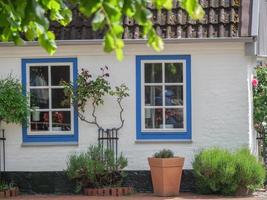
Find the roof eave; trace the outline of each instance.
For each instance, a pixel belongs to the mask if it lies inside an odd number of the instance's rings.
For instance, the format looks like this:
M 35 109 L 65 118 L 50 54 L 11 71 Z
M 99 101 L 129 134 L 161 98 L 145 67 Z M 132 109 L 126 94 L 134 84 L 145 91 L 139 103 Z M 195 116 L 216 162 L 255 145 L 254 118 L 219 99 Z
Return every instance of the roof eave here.
M 163 41 L 167 44 L 188 43 L 196 43 L 225 42 L 242 42 L 247 43 L 256 41 L 254 37 L 234 37 L 230 38 L 226 37 L 225 38 L 221 37 L 219 38 L 177 38 L 163 39 Z M 98 45 L 103 43 L 103 39 L 94 39 L 92 40 L 58 40 L 56 41 L 57 45 L 61 46 L 66 45 Z M 148 41 L 145 39 L 124 39 L 125 44 L 144 44 Z M 23 44 L 22 46 L 37 46 L 40 44 L 36 41 L 28 41 Z M 0 47 L 13 46 L 17 46 L 12 42 L 0 42 Z

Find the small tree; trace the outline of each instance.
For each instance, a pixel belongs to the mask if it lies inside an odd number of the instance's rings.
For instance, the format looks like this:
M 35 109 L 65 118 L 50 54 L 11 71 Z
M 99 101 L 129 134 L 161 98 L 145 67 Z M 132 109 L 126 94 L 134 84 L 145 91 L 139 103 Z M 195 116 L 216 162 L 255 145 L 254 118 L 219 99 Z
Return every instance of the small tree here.
M 78 113 L 79 118 L 83 121 L 87 123 L 96 125 L 98 128 L 102 128 L 97 119 L 96 110 L 97 106 L 104 104 L 104 96 L 109 95 L 114 96 L 118 105 L 120 109 L 120 114 L 119 112 L 120 120 L 121 124 L 116 128 L 114 128 L 118 130 L 122 128 L 124 124 L 123 113 L 124 109 L 122 105 L 122 101 L 124 98 L 129 96 L 129 88 L 124 84 L 119 85 L 121 86 L 116 86 L 113 91 L 107 79 L 109 77 L 108 68 L 106 65 L 104 68 L 101 68 L 101 74 L 94 79 L 92 77 L 88 70 L 82 69 L 78 75 L 76 88 L 75 84 L 71 83 L 61 82 L 64 87 L 64 91 L 65 95 L 69 97 L 72 101 L 73 106 Z M 85 115 L 85 106 L 90 102 L 93 108 L 91 114 L 92 118 L 90 121 Z
M 20 123 L 24 124 L 27 122 L 27 118 L 29 113 L 28 98 L 22 94 L 22 86 L 19 81 L 19 80 L 9 75 L 8 77 L 0 80 L 0 122 L 5 121 L 3 122 L 10 123 Z

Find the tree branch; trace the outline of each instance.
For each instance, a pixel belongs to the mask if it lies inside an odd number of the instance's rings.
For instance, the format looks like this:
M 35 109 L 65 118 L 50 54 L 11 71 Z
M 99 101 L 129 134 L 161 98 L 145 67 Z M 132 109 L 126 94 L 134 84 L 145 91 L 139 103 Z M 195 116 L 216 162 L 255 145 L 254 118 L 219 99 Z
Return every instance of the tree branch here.
M 95 116 L 96 107 L 94 102 L 92 103 L 93 109 L 93 111 L 91 115 L 93 116 L 94 120 L 92 121 L 87 120 L 85 116 L 78 110 L 77 106 L 74 106 L 75 111 L 78 113 L 78 117 L 83 121 L 87 123 L 96 125 L 99 129 L 102 128 L 99 124 L 98 125 L 96 114 Z
M 115 129 L 118 130 L 119 130 L 123 127 L 124 123 L 123 114 L 122 116 L 124 109 L 121 104 L 122 98 L 118 98 L 117 101 L 118 104 L 120 108 L 120 117 L 121 125 L 117 128 Z

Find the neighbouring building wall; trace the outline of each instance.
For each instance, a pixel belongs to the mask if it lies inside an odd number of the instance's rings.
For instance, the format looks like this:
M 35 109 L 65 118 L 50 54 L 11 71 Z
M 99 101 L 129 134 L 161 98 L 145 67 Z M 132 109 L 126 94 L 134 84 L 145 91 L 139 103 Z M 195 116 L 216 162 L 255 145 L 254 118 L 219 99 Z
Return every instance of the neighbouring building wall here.
M 77 57 L 79 69 L 87 68 L 94 74 L 98 74 L 100 67 L 109 66 L 110 72 L 110 80 L 113 86 L 124 82 L 130 87 L 130 97 L 123 102 L 125 109 L 125 126 L 119 131 L 119 149 L 128 159 L 128 170 L 143 170 L 148 169 L 147 158 L 157 151 L 163 148 L 168 148 L 173 150 L 175 154 L 186 158 L 185 169 L 190 169 L 195 153 L 203 148 L 217 146 L 233 149 L 243 146 L 248 146 L 252 139 L 248 134 L 252 134 L 251 123 L 251 114 L 249 104 L 249 98 L 248 79 L 253 58 L 245 56 L 244 43 L 211 43 L 179 44 L 166 44 L 164 52 L 156 53 L 143 44 L 128 44 L 125 49 L 125 56 L 123 62 L 118 62 L 113 54 L 104 54 L 101 45 L 60 46 L 54 57 Z M 136 81 L 135 74 L 135 55 L 153 55 L 155 54 L 168 55 L 190 54 L 192 62 L 191 68 L 192 100 L 192 142 L 160 142 L 142 143 L 136 141 L 136 130 L 135 106 L 136 96 L 135 85 Z M 6 171 L 60 171 L 65 169 L 67 156 L 71 153 L 86 150 L 89 145 L 97 143 L 97 128 L 79 121 L 79 144 L 72 146 L 64 145 L 44 146 L 40 145 L 22 146 L 22 131 L 20 125 L 3 125 L 6 130 Z M 0 76 L 3 77 L 11 73 L 21 78 L 21 58 L 31 58 L 50 57 L 39 47 L 29 47 L 0 47 Z M 97 113 L 104 127 L 112 127 L 119 123 L 118 108 L 115 103 L 114 99 L 106 99 L 106 105 L 98 108 Z
M 258 30 L 257 47 L 257 55 L 263 57 L 267 57 L 267 37 L 266 39 L 267 31 L 267 26 L 266 22 L 267 14 L 267 2 L 264 0 L 259 0 L 259 21 Z

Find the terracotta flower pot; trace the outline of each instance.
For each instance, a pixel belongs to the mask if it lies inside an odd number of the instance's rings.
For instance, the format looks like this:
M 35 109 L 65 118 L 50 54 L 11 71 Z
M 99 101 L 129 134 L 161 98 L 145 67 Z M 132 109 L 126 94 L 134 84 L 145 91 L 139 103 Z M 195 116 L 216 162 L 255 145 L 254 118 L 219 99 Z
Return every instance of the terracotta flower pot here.
M 182 171 L 184 163 L 184 158 L 180 157 L 176 157 L 172 158 L 148 158 L 149 163 L 151 171 L 152 180 L 154 193 L 157 195 L 162 196 L 175 196 L 179 194 L 180 188 L 181 179 Z
M 16 196 L 16 188 L 11 188 L 10 191 L 10 195 L 13 196 L 11 197 Z
M 5 192 L 4 191 L 0 191 L 0 198 L 4 198 L 5 196 Z
M 10 197 L 11 195 L 10 190 L 5 190 L 5 197 Z

